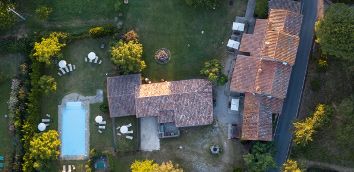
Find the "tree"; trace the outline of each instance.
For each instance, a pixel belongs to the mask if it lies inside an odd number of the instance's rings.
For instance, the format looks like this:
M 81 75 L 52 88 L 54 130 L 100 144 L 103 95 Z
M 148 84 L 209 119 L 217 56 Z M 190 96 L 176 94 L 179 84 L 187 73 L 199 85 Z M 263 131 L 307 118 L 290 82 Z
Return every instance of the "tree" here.
M 57 83 L 55 82 L 53 77 L 49 76 L 43 75 L 38 82 L 39 85 L 43 94 L 47 96 L 51 93 L 54 93 L 56 90 Z
M 36 42 L 34 47 L 35 53 L 32 55 L 37 58 L 35 59 L 39 62 L 44 62 L 48 65 L 52 64 L 51 63 L 51 58 L 56 55 L 59 58 L 63 55 L 58 52 L 62 49 L 60 48 L 66 46 L 65 41 L 66 36 L 67 38 L 67 34 L 52 32 L 49 36 L 49 38 L 42 38 L 42 40 L 40 43 Z
M 257 0 L 256 2 L 254 14 L 259 17 L 263 19 L 266 19 L 268 15 L 268 1 L 266 0 Z
M 48 171 L 49 168 L 50 170 L 51 165 L 51 161 L 57 159 L 60 153 L 58 149 L 61 144 L 59 138 L 58 140 L 58 135 L 57 131 L 53 130 L 49 130 L 48 132 L 41 133 L 34 136 L 32 141 L 30 141 L 30 150 L 29 148 L 31 158 L 35 160 L 34 164 L 34 168 L 39 171 Z
M 188 6 L 189 5 L 195 7 L 202 6 L 200 7 L 205 7 L 209 9 L 213 9 L 215 7 L 219 7 L 221 4 L 222 0 L 185 0 Z
M 199 72 L 203 75 L 204 75 L 208 76 L 208 80 L 211 82 L 216 82 L 217 84 L 217 86 L 222 86 L 228 81 L 228 77 L 224 74 L 223 75 L 222 70 L 224 67 L 219 60 L 215 59 L 212 60 L 205 63 L 205 67 Z
M 179 165 L 177 164 L 175 165 L 171 162 L 173 161 L 170 161 L 166 163 L 164 162 L 158 167 L 154 170 L 152 171 L 155 172 L 183 172 L 183 170 L 178 168 Z
M 8 11 L 8 8 L 14 8 L 14 5 L 9 3 L 6 3 L 2 1 L 0 1 L 0 30 L 5 30 L 9 28 L 15 24 L 17 20 L 17 16 L 12 12 Z
M 324 15 L 322 19 L 317 22 L 315 28 L 315 32 L 317 37 L 316 42 L 320 44 L 322 50 L 325 54 L 332 55 L 353 61 L 354 59 L 354 37 L 351 35 L 354 35 L 354 8 L 349 7 L 344 4 L 336 3 L 331 5 L 324 11 Z
M 332 116 L 334 112 L 333 111 L 331 107 L 327 105 L 323 104 L 318 104 L 320 105 L 317 105 L 315 113 L 313 114 L 313 118 L 315 122 L 314 127 L 317 128 L 322 126 L 329 125 Z
M 307 145 L 309 141 L 313 141 L 312 136 L 316 131 L 314 129 L 315 120 L 314 120 L 311 118 L 307 118 L 303 121 L 293 122 L 295 128 L 294 133 L 295 139 L 294 137 L 294 142 L 299 145 L 302 146 L 303 146 Z
M 137 43 L 138 43 L 139 39 L 138 41 L 139 37 L 138 35 L 134 30 L 130 30 L 132 31 L 127 32 L 123 37 L 126 42 L 133 41 Z
M 135 43 L 132 41 L 125 43 L 123 41 L 119 41 L 119 43 L 113 46 L 112 45 L 111 52 L 112 57 L 111 59 L 114 65 L 123 70 L 124 74 L 135 73 L 141 72 L 146 66 L 145 62 L 141 59 L 143 50 L 142 48 L 142 44 Z
M 42 6 L 38 8 L 37 8 L 35 12 L 36 16 L 35 14 L 35 18 L 42 20 L 48 20 L 49 16 L 52 11 L 52 8 L 44 7 L 46 6 Z
M 301 167 L 300 167 L 301 165 L 296 162 L 298 161 L 292 161 L 294 160 L 287 159 L 287 162 L 283 164 L 282 168 L 281 166 L 281 171 L 284 172 L 303 172 L 306 170 L 304 169 Z
M 276 151 L 275 144 L 274 142 L 267 142 L 263 143 L 261 142 L 257 142 L 253 145 L 252 154 L 248 154 L 243 156 L 245 163 L 245 164 L 248 168 L 248 171 L 252 172 L 265 171 L 276 168 L 276 164 L 273 157 L 274 156 Z
M 149 160 L 147 159 L 143 161 L 135 160 L 135 161 L 131 166 L 131 168 L 132 172 L 151 172 L 156 169 L 159 165 L 155 163 L 153 163 L 153 160 Z

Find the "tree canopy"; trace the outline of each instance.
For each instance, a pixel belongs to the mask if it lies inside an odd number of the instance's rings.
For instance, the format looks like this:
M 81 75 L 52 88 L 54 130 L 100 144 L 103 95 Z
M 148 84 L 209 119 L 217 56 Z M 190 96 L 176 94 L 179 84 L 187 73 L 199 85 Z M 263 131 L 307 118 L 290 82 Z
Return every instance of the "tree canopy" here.
M 275 146 L 275 142 L 263 142 L 265 143 L 259 142 L 257 142 L 253 145 L 252 154 L 248 154 L 243 156 L 244 162 L 245 160 L 245 164 L 248 168 L 248 171 L 253 172 L 266 171 L 271 169 L 275 169 L 277 167 L 273 157 L 275 154 L 276 150 Z
M 127 32 L 123 37 L 126 42 L 133 41 L 137 43 L 140 41 L 138 40 L 139 38 L 138 34 L 133 30 L 130 30 L 132 31 Z
M 8 7 L 14 8 L 14 5 L 9 3 L 5 3 L 2 1 L 0 1 L 0 30 L 5 30 L 9 28 L 15 24 L 18 20 L 16 15 L 12 12 L 10 12 L 8 11 Z
M 268 15 L 268 1 L 266 0 L 257 0 L 256 2 L 254 14 L 259 17 L 263 19 L 266 19 Z
M 336 3 L 329 6 L 324 12 L 323 18 L 316 23 L 315 31 L 317 37 L 316 42 L 319 43 L 323 52 L 329 55 L 332 55 L 353 61 L 354 59 L 354 7 L 349 7 L 344 4 L 340 3 Z
M 59 138 L 58 140 L 58 135 L 57 131 L 53 130 L 49 130 L 48 132 L 41 133 L 36 135 L 30 143 L 30 154 L 31 158 L 35 161 L 33 166 L 36 170 L 41 171 L 48 171 L 49 168 L 50 170 L 51 165 L 51 161 L 57 159 L 60 153 L 58 149 L 61 144 Z
M 141 60 L 143 51 L 142 44 L 139 44 L 132 41 L 127 42 L 129 43 L 124 43 L 123 41 L 119 41 L 117 45 L 116 43 L 111 49 L 111 53 L 112 57 L 111 59 L 114 65 L 119 68 L 123 70 L 124 74 L 134 73 L 138 73 L 142 71 L 146 66 L 145 61 Z
M 286 164 L 285 162 L 281 168 L 281 171 L 284 172 L 303 172 L 306 170 L 304 169 L 301 167 L 300 167 L 301 165 L 296 162 L 298 161 L 294 161 L 290 159 L 287 159 Z
M 50 94 L 55 92 L 57 87 L 56 88 L 57 84 L 55 81 L 53 77 L 49 76 L 43 75 L 38 82 L 39 85 L 41 89 L 43 94 L 47 96 Z
M 175 165 L 170 161 L 166 163 L 164 161 L 160 166 L 156 163 L 153 163 L 153 160 L 145 159 L 147 160 L 142 161 L 136 160 L 131 166 L 131 168 L 132 172 L 183 172 L 183 170 L 179 168 L 178 169 L 178 164 Z
M 52 64 L 51 63 L 51 60 L 53 56 L 57 55 L 58 59 L 59 58 L 63 55 L 59 53 L 62 47 L 66 46 L 65 41 L 66 36 L 67 38 L 67 34 L 53 32 L 53 33 L 50 34 L 48 38 L 42 38 L 42 40 L 40 43 L 36 42 L 34 47 L 35 53 L 32 55 L 37 58 L 35 59 L 40 62 L 44 62 L 48 65 Z
M 219 60 L 215 59 L 212 60 L 205 63 L 205 67 L 199 72 L 203 75 L 204 75 L 208 76 L 208 80 L 211 82 L 216 82 L 218 86 L 223 86 L 228 81 L 228 77 L 224 74 L 223 75 L 222 70 L 224 67 Z

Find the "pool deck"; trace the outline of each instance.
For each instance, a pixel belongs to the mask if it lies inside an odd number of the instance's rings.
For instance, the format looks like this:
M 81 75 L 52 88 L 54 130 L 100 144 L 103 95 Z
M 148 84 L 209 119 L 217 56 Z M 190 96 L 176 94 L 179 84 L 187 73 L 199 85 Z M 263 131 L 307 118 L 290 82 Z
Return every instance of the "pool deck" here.
M 62 110 L 66 108 L 66 102 L 79 101 L 83 102 L 82 103 L 82 108 L 85 109 L 85 127 L 86 125 L 85 132 L 85 143 L 86 141 L 85 148 L 85 155 L 62 155 L 62 148 L 60 145 L 60 154 L 59 158 L 62 160 L 85 160 L 89 159 L 90 147 L 89 141 L 90 139 L 89 119 L 90 113 L 90 108 L 89 104 L 95 103 L 99 103 L 103 102 L 103 90 L 99 89 L 95 92 L 98 93 L 94 96 L 83 96 L 79 94 L 75 93 L 67 94 L 69 95 L 64 96 L 60 105 L 58 105 L 58 124 L 59 138 L 62 143 Z

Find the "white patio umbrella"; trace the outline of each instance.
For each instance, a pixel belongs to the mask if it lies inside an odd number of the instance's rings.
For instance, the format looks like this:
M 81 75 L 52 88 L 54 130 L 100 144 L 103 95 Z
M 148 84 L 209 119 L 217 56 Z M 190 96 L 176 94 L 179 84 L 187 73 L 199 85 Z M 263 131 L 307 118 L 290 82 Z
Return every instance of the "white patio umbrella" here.
M 46 129 L 46 125 L 43 123 L 39 123 L 38 128 L 40 131 L 44 131 Z
M 97 124 L 98 123 L 99 123 L 103 121 L 103 120 L 102 116 L 96 116 L 95 120 Z
M 61 60 L 59 63 L 59 67 L 61 68 L 65 68 L 67 64 L 68 63 L 64 60 Z
M 92 60 L 96 58 L 96 54 L 94 52 L 90 52 L 88 55 L 88 57 L 91 61 Z

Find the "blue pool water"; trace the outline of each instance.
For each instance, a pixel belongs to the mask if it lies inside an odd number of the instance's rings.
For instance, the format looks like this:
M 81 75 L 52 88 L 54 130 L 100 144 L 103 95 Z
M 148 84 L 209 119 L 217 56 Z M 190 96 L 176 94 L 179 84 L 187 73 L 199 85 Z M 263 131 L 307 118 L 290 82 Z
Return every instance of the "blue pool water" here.
M 66 105 L 66 109 L 63 109 L 62 124 L 62 155 L 85 155 L 85 109 L 82 108 L 82 103 L 80 102 L 67 102 Z

